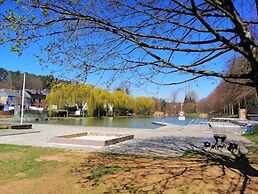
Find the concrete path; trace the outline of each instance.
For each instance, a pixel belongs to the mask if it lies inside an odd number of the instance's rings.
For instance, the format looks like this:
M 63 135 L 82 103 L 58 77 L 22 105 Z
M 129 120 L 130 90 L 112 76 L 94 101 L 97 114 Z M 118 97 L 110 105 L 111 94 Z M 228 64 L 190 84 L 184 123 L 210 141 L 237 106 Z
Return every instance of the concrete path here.
M 10 136 L 0 136 L 0 143 L 5 144 L 30 145 L 31 146 L 50 147 L 63 148 L 75 150 L 86 151 L 113 152 L 122 153 L 154 155 L 165 156 L 174 156 L 183 153 L 183 150 L 194 147 L 194 146 L 201 147 L 203 138 L 213 137 L 212 131 L 207 127 L 203 125 L 190 125 L 186 126 L 170 125 L 156 129 L 139 129 L 121 128 L 99 127 L 90 127 L 78 126 L 60 125 L 38 124 L 33 124 L 33 130 L 39 130 L 41 133 L 35 133 Z M 72 134 L 82 132 L 94 132 L 108 134 L 133 134 L 136 139 L 106 147 L 98 147 L 52 143 L 48 142 L 50 138 L 57 136 Z M 232 133 L 227 135 L 229 140 L 239 141 L 243 144 L 250 143 L 246 138 L 236 134 Z
M 39 130 L 29 129 L 15 130 L 17 129 L 1 129 L 0 132 L 0 137 L 3 136 L 19 135 L 24 134 L 37 133 L 41 132 Z

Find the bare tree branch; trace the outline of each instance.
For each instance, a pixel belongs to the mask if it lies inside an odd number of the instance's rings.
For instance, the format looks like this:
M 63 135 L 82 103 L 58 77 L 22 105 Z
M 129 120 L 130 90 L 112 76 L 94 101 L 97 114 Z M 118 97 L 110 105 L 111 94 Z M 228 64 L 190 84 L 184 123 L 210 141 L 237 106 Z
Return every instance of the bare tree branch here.
M 11 45 L 13 51 L 18 52 L 32 44 L 36 41 L 40 42 L 45 39 L 42 49 L 48 56 L 40 61 L 49 64 L 56 64 L 65 69 L 85 72 L 86 74 L 99 72 L 116 71 L 122 74 L 129 70 L 131 75 L 144 75 L 145 79 L 152 83 L 161 84 L 158 75 L 168 76 L 165 84 L 180 84 L 195 80 L 202 77 L 216 77 L 221 78 L 228 82 L 242 84 L 258 88 L 258 61 L 257 52 L 258 46 L 256 38 L 252 33 L 251 28 L 258 24 L 257 18 L 251 19 L 239 14 L 239 6 L 236 6 L 238 0 L 172 0 L 168 2 L 164 0 L 152 1 L 123 1 L 119 0 L 86 2 L 81 0 L 75 2 L 62 0 L 58 1 L 50 0 L 33 1 L 25 0 L 7 12 L 0 11 L 0 25 L 4 32 L 0 36 L 0 44 L 6 44 Z M 226 72 L 220 68 L 226 58 L 230 58 L 234 54 L 245 57 L 251 69 L 245 72 Z M 179 76 L 181 72 L 190 74 L 191 78 L 185 76 L 185 80 L 181 81 L 169 79 Z M 22 12 L 21 5 L 26 6 L 28 10 Z M 253 6 L 250 2 L 243 4 Z

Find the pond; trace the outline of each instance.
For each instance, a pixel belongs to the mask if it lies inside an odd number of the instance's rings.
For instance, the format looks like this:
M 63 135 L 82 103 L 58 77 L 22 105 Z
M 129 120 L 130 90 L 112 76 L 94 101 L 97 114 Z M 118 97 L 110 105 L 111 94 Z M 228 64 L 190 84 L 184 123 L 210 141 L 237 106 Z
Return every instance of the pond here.
M 138 128 L 155 129 L 161 127 L 161 126 L 154 124 L 152 124 L 152 121 L 161 122 L 172 123 L 170 124 L 186 125 L 190 123 L 193 124 L 199 124 L 197 123 L 208 121 L 205 119 L 198 119 L 188 118 L 187 117 L 185 121 L 179 121 L 178 118 L 167 117 L 165 118 L 137 118 L 133 117 L 127 118 L 97 118 L 88 117 L 84 118 L 61 118 L 58 120 L 48 120 L 34 121 L 34 123 L 51 124 L 69 125 L 86 126 L 96 126 L 109 127 L 130 128 Z

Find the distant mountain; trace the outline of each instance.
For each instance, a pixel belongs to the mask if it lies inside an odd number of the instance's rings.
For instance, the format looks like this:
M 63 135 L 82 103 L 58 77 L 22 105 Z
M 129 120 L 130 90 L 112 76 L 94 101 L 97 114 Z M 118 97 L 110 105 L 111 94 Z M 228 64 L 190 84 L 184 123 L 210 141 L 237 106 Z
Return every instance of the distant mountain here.
M 19 71 L 13 72 L 14 71 L 9 71 L 3 68 L 0 68 L 0 88 L 15 89 L 22 89 L 23 79 L 23 73 L 22 75 Z M 52 75 L 46 76 L 31 74 L 27 73 L 26 76 L 26 89 L 40 89 L 50 88 L 52 83 L 56 80 Z

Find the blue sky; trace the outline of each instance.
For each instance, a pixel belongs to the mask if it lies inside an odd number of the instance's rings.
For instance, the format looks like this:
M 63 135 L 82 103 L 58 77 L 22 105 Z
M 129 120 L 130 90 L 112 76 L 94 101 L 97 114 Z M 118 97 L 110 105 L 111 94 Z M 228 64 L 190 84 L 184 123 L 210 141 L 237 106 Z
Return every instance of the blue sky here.
M 211 93 L 216 87 L 220 82 L 222 80 L 215 78 L 201 78 L 199 80 L 185 84 L 180 85 L 166 86 L 159 86 L 148 83 L 140 87 L 131 87 L 132 95 L 137 96 L 154 96 L 160 98 L 169 99 L 170 93 L 172 91 L 179 90 L 179 100 L 183 100 L 185 93 L 190 90 L 194 90 L 197 94 L 200 99 L 205 97 Z M 0 66 L 8 70 L 14 71 L 27 72 L 32 73 L 38 75 L 48 75 L 53 73 L 49 68 L 44 67 L 40 65 L 37 59 L 33 54 L 40 54 L 39 45 L 35 44 L 23 51 L 23 55 L 19 56 L 15 53 L 11 52 L 9 47 L 4 47 L 0 46 Z M 90 84 L 96 85 L 104 88 L 106 87 L 103 83 L 103 81 L 99 81 L 99 76 L 93 74 L 88 80 Z M 219 69 L 225 65 L 230 57 L 228 58 L 224 58 L 219 66 L 214 66 L 215 70 Z M 123 79 L 118 78 L 118 80 L 112 85 L 110 89 L 113 89 L 119 85 L 119 83 L 123 81 Z M 183 56 L 178 56 L 177 63 L 187 61 L 187 57 Z M 66 74 L 66 77 L 72 79 L 73 77 L 72 73 Z M 176 79 L 182 79 L 183 75 L 181 76 L 177 75 Z M 104 81 L 110 74 L 105 74 Z M 55 70 L 59 70 L 59 69 L 51 65 Z M 4 8 L 5 7 L 0 7 L 1 12 Z M 163 79 L 169 79 L 167 76 Z M 55 76 L 57 74 L 53 74 Z
M 213 78 L 206 79 L 208 78 L 203 78 L 196 81 L 186 84 L 171 86 L 160 86 L 151 84 L 147 84 L 141 87 L 131 87 L 132 95 L 137 96 L 155 96 L 160 98 L 169 99 L 170 92 L 175 90 L 179 90 L 179 100 L 183 100 L 184 96 L 187 91 L 192 90 L 196 91 L 197 95 L 198 95 L 199 99 L 203 98 L 210 94 L 216 87 L 221 80 Z M 49 68 L 43 67 L 39 64 L 38 60 L 34 55 L 35 51 L 38 49 L 36 45 L 25 50 L 21 56 L 18 56 L 17 53 L 11 52 L 9 48 L 0 46 L 0 67 L 13 71 L 27 72 L 32 73 L 38 75 L 47 75 L 51 74 L 51 70 Z M 99 80 L 96 76 L 89 79 L 91 84 L 95 85 Z M 119 85 L 115 84 L 110 88 L 114 88 Z M 124 80 L 118 80 L 117 83 L 118 83 Z M 101 87 L 105 87 L 100 84 L 98 85 Z

